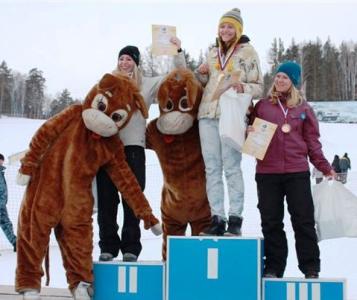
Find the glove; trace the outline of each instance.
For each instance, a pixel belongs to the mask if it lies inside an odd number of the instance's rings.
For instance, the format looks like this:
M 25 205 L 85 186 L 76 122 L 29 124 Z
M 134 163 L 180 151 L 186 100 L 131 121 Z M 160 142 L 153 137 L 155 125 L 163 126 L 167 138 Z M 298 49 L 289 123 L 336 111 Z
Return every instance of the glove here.
M 29 181 L 30 181 L 31 177 L 30 175 L 23 174 L 20 172 L 18 172 L 16 179 L 16 183 L 19 185 L 24 186 L 28 185 Z
M 150 212 L 146 214 L 138 217 L 144 221 L 144 227 L 145 229 L 149 229 L 150 228 L 153 232 L 154 234 L 159 231 L 156 230 L 161 230 L 157 228 L 160 228 L 161 226 L 159 220 Z M 154 229 L 153 230 L 154 226 L 156 228 Z
M 161 224 L 159 223 L 156 224 L 150 228 L 153 234 L 157 236 L 161 235 L 163 233 Z

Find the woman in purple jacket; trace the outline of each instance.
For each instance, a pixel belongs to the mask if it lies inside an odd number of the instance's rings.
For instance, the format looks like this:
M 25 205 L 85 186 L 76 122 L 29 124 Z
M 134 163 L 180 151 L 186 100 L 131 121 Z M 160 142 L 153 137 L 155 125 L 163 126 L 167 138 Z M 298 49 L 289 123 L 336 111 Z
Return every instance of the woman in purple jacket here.
M 278 126 L 263 160 L 257 160 L 256 171 L 256 177 L 258 196 L 258 206 L 261 216 L 261 223 L 264 240 L 265 263 L 263 276 L 272 278 L 283 276 L 286 265 L 288 250 L 286 235 L 283 229 L 284 207 L 284 197 L 287 203 L 295 235 L 297 256 L 300 270 L 305 274 L 305 278 L 318 278 L 320 267 L 319 248 L 317 242 L 317 237 L 315 229 L 313 200 L 312 199 L 308 157 L 312 164 L 326 176 L 335 177 L 335 173 L 323 155 L 321 143 L 319 141 L 319 131 L 318 122 L 311 107 L 297 88 L 301 78 L 301 66 L 291 61 L 279 65 L 275 74 L 274 82 L 267 98 L 259 101 L 254 108 L 251 121 L 257 117 L 279 125 Z M 251 126 L 247 131 L 252 131 Z

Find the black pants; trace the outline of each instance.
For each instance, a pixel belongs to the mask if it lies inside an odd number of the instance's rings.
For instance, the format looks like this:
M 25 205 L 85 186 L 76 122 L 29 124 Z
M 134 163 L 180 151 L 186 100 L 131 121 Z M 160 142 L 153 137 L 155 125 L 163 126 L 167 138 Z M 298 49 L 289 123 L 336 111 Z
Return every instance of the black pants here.
M 309 172 L 298 172 L 300 173 L 280 174 L 256 174 L 256 178 L 258 194 L 258 206 L 261 216 L 261 223 L 264 240 L 265 270 L 273 271 L 277 272 L 278 276 L 282 277 L 285 270 L 288 253 L 288 246 L 283 222 L 284 214 L 284 199 L 286 196 L 287 205 L 295 235 L 295 246 L 300 270 L 304 273 L 310 270 L 320 271 L 320 255 L 315 228 L 313 200 L 312 199 Z
M 105 252 L 110 253 L 115 257 L 118 255 L 120 249 L 123 253 L 132 253 L 138 256 L 142 250 L 142 246 L 140 241 L 141 235 L 139 223 L 140 221 L 135 216 L 132 210 L 127 204 L 124 198 L 122 200 L 124 217 L 121 235 L 121 240 L 118 234 L 119 227 L 117 221 L 117 216 L 118 206 L 120 202 L 118 191 L 107 174 L 104 169 L 100 169 L 97 174 L 98 207 L 99 243 L 101 253 Z M 145 151 L 143 147 L 139 146 L 125 146 L 126 159 L 129 165 L 137 179 L 143 191 L 145 187 Z

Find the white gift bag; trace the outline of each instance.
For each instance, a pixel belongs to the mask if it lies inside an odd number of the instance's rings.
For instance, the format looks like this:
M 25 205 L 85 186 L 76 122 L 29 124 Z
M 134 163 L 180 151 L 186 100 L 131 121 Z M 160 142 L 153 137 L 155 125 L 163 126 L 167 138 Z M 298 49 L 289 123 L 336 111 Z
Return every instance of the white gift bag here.
M 329 239 L 343 237 L 357 237 L 357 196 L 351 192 L 340 182 L 333 180 L 325 180 L 319 184 L 318 184 L 313 187 L 313 197 L 315 213 L 315 220 L 317 228 L 317 233 L 319 241 Z
M 240 152 L 245 140 L 246 130 L 246 126 L 245 119 L 247 111 L 253 97 L 249 94 L 243 93 L 238 93 L 231 88 L 223 93 L 220 98 L 219 102 L 221 113 L 219 123 L 219 132 L 223 142 L 228 144 L 232 147 Z

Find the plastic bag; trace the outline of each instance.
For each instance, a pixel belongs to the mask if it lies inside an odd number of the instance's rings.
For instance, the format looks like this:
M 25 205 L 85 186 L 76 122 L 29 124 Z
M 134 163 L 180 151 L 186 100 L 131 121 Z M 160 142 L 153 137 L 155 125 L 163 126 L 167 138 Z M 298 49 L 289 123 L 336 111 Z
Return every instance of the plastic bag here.
M 219 102 L 221 113 L 219 123 L 219 131 L 222 141 L 227 144 L 239 151 L 240 152 L 245 140 L 246 128 L 245 117 L 252 98 L 251 94 L 242 93 L 238 93 L 231 88 L 221 95 Z
M 351 192 L 340 182 L 333 180 L 329 181 L 325 180 L 319 184 L 318 184 L 313 187 L 313 197 L 315 213 L 315 220 L 317 227 L 317 235 L 319 241 L 329 239 L 343 237 L 357 237 L 357 196 Z

